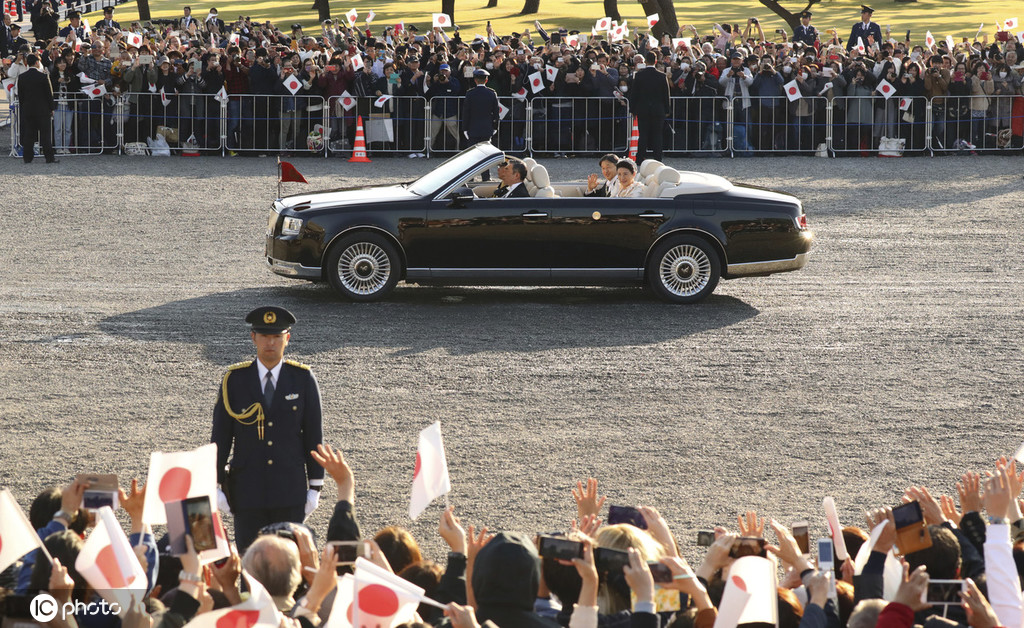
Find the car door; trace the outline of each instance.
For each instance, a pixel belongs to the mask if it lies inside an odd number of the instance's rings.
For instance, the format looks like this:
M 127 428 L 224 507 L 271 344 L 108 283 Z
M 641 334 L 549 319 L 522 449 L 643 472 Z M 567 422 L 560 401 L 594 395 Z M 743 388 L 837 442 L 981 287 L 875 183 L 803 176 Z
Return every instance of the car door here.
M 409 253 L 409 271 L 415 275 L 429 269 L 428 277 L 437 278 L 485 278 L 500 282 L 503 278 L 519 281 L 534 279 L 543 283 L 550 275 L 550 261 L 547 255 L 546 230 L 550 225 L 550 208 L 532 198 L 463 198 L 459 200 L 440 199 L 432 201 L 428 209 L 425 227 L 417 237 L 416 246 Z
M 675 210 L 674 203 L 671 199 L 627 198 L 584 198 L 569 197 L 558 199 L 552 210 L 549 241 L 553 277 L 557 279 L 567 276 L 592 276 L 596 279 L 612 280 L 619 278 L 626 280 L 642 278 L 646 254 L 660 227 L 672 218 Z

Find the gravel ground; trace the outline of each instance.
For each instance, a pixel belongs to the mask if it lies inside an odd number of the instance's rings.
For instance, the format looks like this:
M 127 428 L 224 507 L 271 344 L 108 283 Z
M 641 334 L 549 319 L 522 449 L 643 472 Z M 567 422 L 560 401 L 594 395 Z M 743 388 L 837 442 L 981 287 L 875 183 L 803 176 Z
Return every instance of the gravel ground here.
M 691 552 L 696 530 L 734 521 L 736 513 L 751 507 L 784 521 L 808 517 L 815 535 L 825 533 L 820 498 L 834 494 L 843 522 L 859 522 L 863 508 L 896 503 L 903 487 L 921 482 L 950 493 L 955 476 L 1015 450 L 1020 441 L 1022 264 L 1020 157 L 818 160 L 809 158 L 669 160 L 669 164 L 792 192 L 802 199 L 817 237 L 811 262 L 801 272 L 721 283 L 713 297 L 693 307 L 668 306 L 631 289 L 478 289 L 401 287 L 383 304 L 341 303 L 328 288 L 278 277 L 264 269 L 262 238 L 275 185 L 273 159 L 65 157 L 59 165 L 0 160 L 0 171 L 9 185 L 2 203 L 7 225 L 0 235 L 0 356 L 0 485 L 10 488 L 25 507 L 39 490 L 83 470 L 144 477 L 150 450 L 179 450 L 207 443 L 218 381 L 226 365 L 252 356 L 244 314 L 258 304 L 279 303 L 299 316 L 288 354 L 313 366 L 322 388 L 326 440 L 343 448 L 356 473 L 359 517 L 370 532 L 392 522 L 408 526 L 435 559 L 443 557 L 435 529 L 439 506 L 413 524 L 406 513 L 418 430 L 441 419 L 453 483 L 450 499 L 466 522 L 531 532 L 559 528 L 574 513 L 570 485 L 594 474 L 612 503 L 656 505 Z M 409 181 L 437 162 L 401 158 L 351 165 L 339 159 L 295 160 L 314 188 Z M 592 160 L 544 160 L 554 180 L 579 180 L 597 167 Z M 325 531 L 330 504 L 310 519 Z

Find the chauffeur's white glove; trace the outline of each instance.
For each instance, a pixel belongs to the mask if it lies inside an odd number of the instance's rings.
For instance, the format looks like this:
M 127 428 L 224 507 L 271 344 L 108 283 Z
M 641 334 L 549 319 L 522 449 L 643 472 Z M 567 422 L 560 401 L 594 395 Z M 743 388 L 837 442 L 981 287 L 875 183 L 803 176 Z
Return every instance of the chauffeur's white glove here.
M 226 496 L 222 490 L 219 487 L 217 490 L 217 494 L 218 512 L 225 514 L 230 514 L 231 512 Z
M 307 492 L 307 497 L 305 507 L 305 517 L 307 517 L 318 507 L 320 496 L 320 491 L 309 489 Z

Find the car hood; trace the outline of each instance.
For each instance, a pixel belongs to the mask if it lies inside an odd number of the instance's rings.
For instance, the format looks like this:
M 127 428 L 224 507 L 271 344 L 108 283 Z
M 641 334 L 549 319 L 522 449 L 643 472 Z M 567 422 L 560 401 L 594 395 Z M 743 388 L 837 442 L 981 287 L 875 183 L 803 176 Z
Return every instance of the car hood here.
M 281 209 L 290 209 L 297 212 L 332 207 L 382 202 L 410 200 L 419 197 L 400 185 L 380 187 L 368 188 L 346 188 L 289 196 L 277 201 Z

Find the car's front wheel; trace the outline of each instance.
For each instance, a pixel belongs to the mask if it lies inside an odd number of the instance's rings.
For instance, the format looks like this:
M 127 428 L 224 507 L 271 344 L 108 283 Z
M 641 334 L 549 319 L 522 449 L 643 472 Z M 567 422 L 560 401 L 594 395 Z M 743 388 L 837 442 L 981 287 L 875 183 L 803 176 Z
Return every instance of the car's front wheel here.
M 332 286 L 344 297 L 351 300 L 365 302 L 379 300 L 391 292 L 397 283 L 401 272 L 401 261 L 395 246 L 386 238 L 378 234 L 366 232 L 357 232 L 344 238 L 332 247 L 328 254 L 326 262 L 326 275 Z
M 697 236 L 683 235 L 670 238 L 656 247 L 650 257 L 646 271 L 648 284 L 654 293 L 664 301 L 682 304 L 697 302 L 711 294 L 716 287 L 720 277 L 721 265 L 717 252 L 709 242 Z

